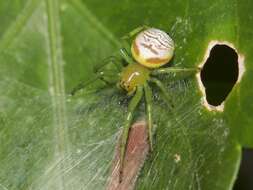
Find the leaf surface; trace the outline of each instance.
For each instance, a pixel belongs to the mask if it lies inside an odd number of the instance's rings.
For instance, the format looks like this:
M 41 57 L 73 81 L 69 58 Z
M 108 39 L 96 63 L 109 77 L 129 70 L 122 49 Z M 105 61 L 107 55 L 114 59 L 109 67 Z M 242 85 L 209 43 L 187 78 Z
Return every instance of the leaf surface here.
M 240 163 L 241 147 L 253 147 L 253 120 L 251 116 L 253 109 L 250 99 L 253 94 L 251 87 L 252 79 L 253 46 L 250 42 L 252 38 L 253 17 L 250 16 L 253 4 L 250 0 L 223 0 L 203 1 L 197 0 L 177 1 L 158 0 L 135 1 L 89 0 L 52 1 L 25 0 L 21 1 L 0 1 L 0 16 L 1 20 L 0 35 L 0 143 L 0 189 L 26 190 L 30 189 L 47 190 L 54 189 L 61 190 L 78 189 L 97 190 L 104 189 L 109 176 L 116 144 L 125 116 L 128 99 L 114 87 L 107 87 L 102 83 L 98 83 L 72 98 L 68 98 L 66 94 L 80 81 L 87 80 L 94 75 L 93 68 L 101 63 L 102 59 L 112 55 L 120 47 L 119 38 L 136 27 L 144 24 L 162 29 L 168 32 L 176 43 L 176 51 L 172 66 L 193 67 L 199 65 L 202 61 L 209 42 L 213 40 L 227 41 L 233 44 L 237 51 L 244 56 L 245 71 L 240 83 L 236 84 L 226 100 L 224 112 L 209 112 L 201 103 L 202 97 L 196 77 L 175 81 L 173 76 L 162 79 L 172 97 L 175 107 L 171 109 L 162 101 L 159 91 L 153 85 L 154 99 L 154 122 L 157 127 L 154 144 L 154 151 L 148 156 L 137 182 L 136 189 L 206 189 L 232 189 Z M 144 101 L 134 115 L 136 120 L 145 118 Z

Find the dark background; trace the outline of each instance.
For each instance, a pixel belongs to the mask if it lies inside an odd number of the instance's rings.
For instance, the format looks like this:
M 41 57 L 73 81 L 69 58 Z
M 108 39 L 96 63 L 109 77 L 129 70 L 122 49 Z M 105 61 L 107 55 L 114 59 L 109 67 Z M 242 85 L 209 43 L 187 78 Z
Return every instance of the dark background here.
M 236 182 L 234 186 L 233 190 L 253 190 L 253 149 L 243 149 L 242 157 L 242 161 L 240 166 L 240 170 L 238 174 Z

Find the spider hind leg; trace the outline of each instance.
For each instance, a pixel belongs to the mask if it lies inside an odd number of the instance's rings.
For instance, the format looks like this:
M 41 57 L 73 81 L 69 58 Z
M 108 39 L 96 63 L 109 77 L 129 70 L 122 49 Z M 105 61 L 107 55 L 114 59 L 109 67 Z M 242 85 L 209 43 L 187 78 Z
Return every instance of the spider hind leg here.
M 146 104 L 146 112 L 148 120 L 148 134 L 150 146 L 150 149 L 152 152 L 153 148 L 153 132 L 152 115 L 152 92 L 148 84 L 146 82 L 144 85 L 145 98 Z
M 151 79 L 150 77 L 150 82 L 154 83 L 160 90 L 162 92 L 163 98 L 166 104 L 171 108 L 175 107 L 174 106 L 173 102 L 172 104 L 172 99 L 170 95 L 168 93 L 166 89 L 166 88 L 161 81 L 156 78 L 152 77 Z
M 131 100 L 129 104 L 126 119 L 124 123 L 123 130 L 123 131 L 121 135 L 120 152 L 120 178 L 120 182 L 122 181 L 124 165 L 125 157 L 126 150 L 128 137 L 129 131 L 131 124 L 131 123 L 133 119 L 133 114 L 143 95 L 143 88 L 142 86 L 138 86 L 135 94 Z

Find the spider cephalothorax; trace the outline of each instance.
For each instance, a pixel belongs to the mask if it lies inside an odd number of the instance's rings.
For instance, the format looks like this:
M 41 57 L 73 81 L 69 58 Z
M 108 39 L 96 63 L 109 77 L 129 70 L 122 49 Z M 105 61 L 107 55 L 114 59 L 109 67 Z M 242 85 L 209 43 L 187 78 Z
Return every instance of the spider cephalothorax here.
M 120 87 L 127 91 L 129 95 L 130 94 L 133 94 L 136 90 L 138 86 L 146 84 L 145 83 L 150 77 L 150 70 L 147 68 L 139 64 L 130 64 L 124 68 L 123 69 L 120 75 Z
M 133 119 L 133 113 L 140 101 L 144 93 L 145 94 L 146 108 L 148 124 L 148 133 L 150 145 L 150 149 L 152 150 L 152 138 L 153 134 L 152 125 L 152 91 L 148 83 L 154 83 L 161 91 L 165 99 L 166 103 L 170 104 L 169 97 L 166 89 L 161 81 L 155 77 L 159 75 L 180 72 L 190 72 L 194 73 L 199 70 L 195 68 L 181 68 L 175 67 L 159 68 L 167 63 L 172 59 L 174 52 L 174 42 L 166 32 L 155 28 L 143 27 L 138 27 L 123 37 L 122 46 L 118 54 L 114 58 L 116 59 L 110 59 L 109 63 L 113 62 L 120 73 L 114 75 L 119 77 L 116 83 L 120 88 L 125 90 L 127 94 L 133 96 L 129 103 L 128 111 L 121 136 L 120 157 L 120 172 L 123 168 L 125 151 L 127 142 L 129 129 Z M 97 79 L 100 79 L 106 83 L 111 82 L 106 80 L 107 76 L 106 72 L 102 71 L 99 69 L 94 78 L 78 85 L 71 93 L 73 95 L 78 91 Z M 124 65 L 123 62 L 119 61 L 118 57 L 123 58 L 127 65 Z M 134 38 L 131 42 L 129 45 L 129 39 L 131 39 Z

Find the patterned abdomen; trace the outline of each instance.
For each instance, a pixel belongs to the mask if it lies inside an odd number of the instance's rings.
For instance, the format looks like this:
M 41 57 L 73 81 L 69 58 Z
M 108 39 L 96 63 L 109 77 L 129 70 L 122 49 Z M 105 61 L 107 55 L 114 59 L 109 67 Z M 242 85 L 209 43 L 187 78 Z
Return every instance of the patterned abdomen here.
M 138 34 L 134 40 L 131 48 L 132 54 L 136 61 L 141 64 L 149 68 L 156 68 L 161 66 L 169 62 L 173 56 L 174 52 L 174 43 L 173 41 L 167 33 L 158 29 L 154 28 L 150 28 L 148 29 L 143 31 Z

